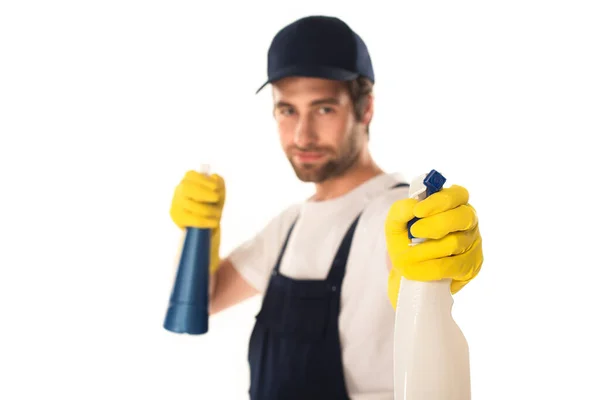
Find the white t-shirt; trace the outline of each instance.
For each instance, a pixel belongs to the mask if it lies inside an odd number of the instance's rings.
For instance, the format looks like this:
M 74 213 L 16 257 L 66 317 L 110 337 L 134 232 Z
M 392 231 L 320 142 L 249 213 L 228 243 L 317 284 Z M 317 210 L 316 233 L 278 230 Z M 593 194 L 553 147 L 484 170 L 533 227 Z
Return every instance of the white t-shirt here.
M 399 174 L 380 174 L 339 198 L 320 202 L 308 201 L 290 206 L 268 223 L 266 227 L 255 236 L 234 250 L 228 257 L 235 267 L 248 283 L 264 294 L 270 275 L 291 224 L 299 216 L 281 263 L 280 272 L 289 277 L 300 279 L 325 279 L 343 237 L 358 214 L 363 210 L 354 235 L 341 291 L 341 308 L 339 318 L 340 338 L 345 379 L 350 398 L 354 400 L 368 400 L 393 399 L 393 346 L 394 312 L 387 295 L 388 268 L 384 226 L 389 207 L 396 201 L 407 197 L 408 187 L 392 188 L 395 184 L 407 181 Z

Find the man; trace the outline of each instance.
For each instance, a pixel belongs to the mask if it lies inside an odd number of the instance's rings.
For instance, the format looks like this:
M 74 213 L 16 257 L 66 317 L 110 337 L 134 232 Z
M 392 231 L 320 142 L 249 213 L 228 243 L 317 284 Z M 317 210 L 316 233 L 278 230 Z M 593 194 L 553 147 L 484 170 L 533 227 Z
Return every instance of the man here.
M 275 118 L 282 146 L 299 180 L 315 183 L 315 194 L 309 199 L 288 207 L 269 222 L 261 232 L 238 247 L 227 258 L 219 259 L 220 219 L 225 200 L 225 182 L 218 174 L 207 177 L 190 170 L 175 190 L 171 211 L 172 220 L 180 227 L 212 228 L 211 315 L 260 293 L 265 296 L 250 339 L 248 356 L 251 374 L 250 398 L 255 399 L 393 399 L 393 350 L 394 308 L 402 276 L 417 280 L 453 279 L 451 289 L 455 293 L 476 276 L 483 261 L 477 216 L 468 202 L 468 192 L 458 185 L 446 188 L 419 203 L 407 197 L 407 186 L 401 175 L 384 173 L 371 157 L 368 146 L 369 126 L 374 110 L 372 91 L 374 75 L 368 50 L 361 38 L 338 18 L 317 16 L 300 19 L 282 29 L 274 38 L 268 53 L 268 81 L 272 86 Z M 430 239 L 425 245 L 409 247 L 407 223 L 415 217 L 422 218 L 410 228 L 413 235 Z

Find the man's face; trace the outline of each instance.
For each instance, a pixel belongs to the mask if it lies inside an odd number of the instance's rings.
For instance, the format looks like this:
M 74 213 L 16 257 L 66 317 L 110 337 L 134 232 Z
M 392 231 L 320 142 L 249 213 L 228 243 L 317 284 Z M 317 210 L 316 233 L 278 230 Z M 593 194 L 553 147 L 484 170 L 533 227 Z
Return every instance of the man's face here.
M 342 82 L 314 78 L 293 77 L 283 79 L 273 84 L 274 115 L 278 125 L 281 144 L 298 178 L 303 181 L 318 183 L 342 174 L 353 165 L 366 142 L 366 135 L 363 124 L 356 120 L 351 97 L 346 85 Z

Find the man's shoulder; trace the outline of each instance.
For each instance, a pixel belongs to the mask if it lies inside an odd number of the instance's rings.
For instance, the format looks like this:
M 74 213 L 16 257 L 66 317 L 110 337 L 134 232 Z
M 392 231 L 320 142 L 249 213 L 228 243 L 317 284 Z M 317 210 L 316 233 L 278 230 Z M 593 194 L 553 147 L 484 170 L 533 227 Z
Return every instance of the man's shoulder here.
M 286 222 L 294 220 L 299 214 L 303 203 L 297 202 L 299 203 L 293 203 L 282 209 L 276 214 L 272 217 L 272 221 L 279 221 Z
M 360 224 L 362 227 L 368 230 L 374 229 L 378 230 L 384 226 L 389 210 L 394 203 L 408 197 L 408 186 L 403 186 L 399 187 L 392 187 L 386 190 L 381 191 L 378 195 L 372 198 L 366 205 L 361 215 Z
M 387 212 L 387 211 L 392 204 L 399 200 L 407 198 L 409 188 L 405 181 L 401 180 L 387 190 L 383 190 L 369 201 L 365 208 L 364 213 L 375 213 L 383 211 Z

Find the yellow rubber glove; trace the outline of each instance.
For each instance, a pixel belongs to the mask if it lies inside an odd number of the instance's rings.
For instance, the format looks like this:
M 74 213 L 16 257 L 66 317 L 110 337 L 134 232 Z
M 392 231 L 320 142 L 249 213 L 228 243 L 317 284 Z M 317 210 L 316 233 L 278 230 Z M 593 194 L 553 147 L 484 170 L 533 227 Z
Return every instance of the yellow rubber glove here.
M 482 244 L 478 224 L 478 217 L 473 207 L 468 203 L 469 193 L 464 187 L 454 185 L 448 188 L 444 188 L 421 201 L 408 198 L 395 202 L 389 210 L 385 225 L 385 230 L 388 253 L 392 266 L 388 282 L 388 296 L 394 308 L 396 307 L 401 278 L 418 281 L 429 281 L 445 279 L 451 279 L 451 293 L 455 294 L 479 273 L 483 261 Z M 407 223 L 415 217 L 422 218 L 411 226 L 412 235 L 419 238 L 429 239 L 415 246 L 409 246 L 410 242 L 408 235 Z
M 199 228 L 211 228 L 211 235 L 210 274 L 214 273 L 218 268 L 220 261 L 219 249 L 220 245 L 220 223 L 226 195 L 225 184 L 223 178 L 217 174 L 207 175 L 191 170 L 185 174 L 181 182 L 177 185 L 173 197 L 170 212 L 171 219 L 181 230 L 188 227 Z

